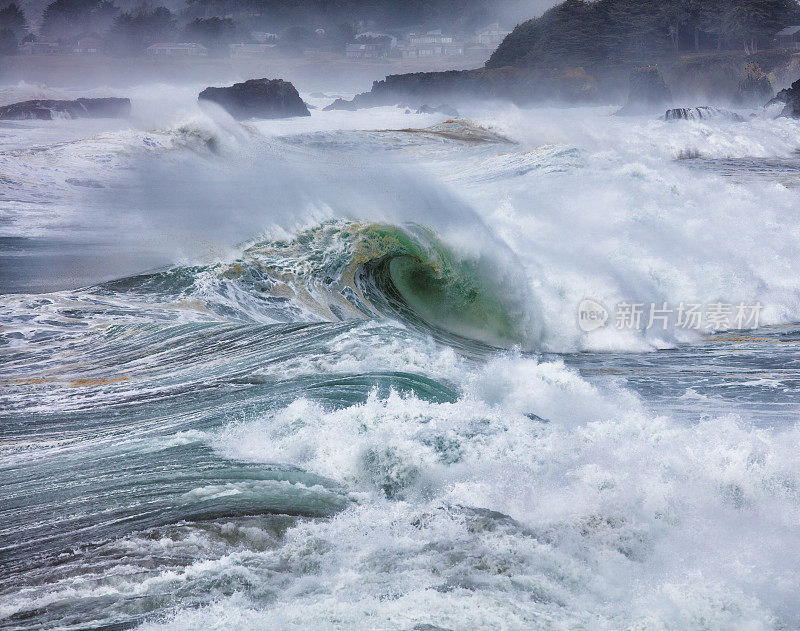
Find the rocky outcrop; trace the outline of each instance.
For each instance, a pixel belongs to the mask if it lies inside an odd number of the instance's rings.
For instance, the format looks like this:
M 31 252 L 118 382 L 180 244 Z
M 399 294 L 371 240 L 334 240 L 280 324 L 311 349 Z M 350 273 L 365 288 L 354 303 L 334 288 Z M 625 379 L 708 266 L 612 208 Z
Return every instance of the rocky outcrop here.
M 672 96 L 657 66 L 649 66 L 633 69 L 629 78 L 629 93 L 626 105 L 618 111 L 616 115 L 641 115 L 652 114 L 657 112 L 670 104 L 672 100 Z
M 737 102 L 746 105 L 751 105 L 760 104 L 771 97 L 773 93 L 773 87 L 769 79 L 756 62 L 746 64 L 742 78 L 738 85 L 736 98 Z
M 727 109 L 708 106 L 701 106 L 692 108 L 677 108 L 668 110 L 664 117 L 664 121 L 687 120 L 699 120 L 717 118 L 740 122 L 746 120 L 741 116 Z
M 359 108 L 354 101 L 347 101 L 342 98 L 337 98 L 334 102 L 323 108 L 323 111 L 343 110 L 346 111 L 355 111 Z
M 212 87 L 207 88 L 199 94 L 198 100 L 218 103 L 236 119 L 257 118 L 266 118 L 270 119 L 303 116 L 310 116 L 310 112 L 293 85 L 289 82 L 279 79 L 253 79 L 227 87 L 216 88 Z
M 783 117 L 800 118 L 800 80 L 796 80 L 789 88 L 782 90 L 771 100 L 765 105 L 768 106 L 778 103 L 783 103 L 784 107 L 779 116 Z
M 356 109 L 404 104 L 408 107 L 420 108 L 426 103 L 435 102 L 444 98 L 477 98 L 498 97 L 500 92 L 508 96 L 507 84 L 511 83 L 499 74 L 481 69 L 460 71 L 426 72 L 391 75 L 380 81 L 374 81 L 370 91 L 356 95 L 351 101 L 337 100 L 328 107 L 332 109 Z M 520 75 L 519 71 L 511 70 L 510 74 Z
M 774 89 L 778 86 L 788 86 L 800 76 L 800 53 L 785 51 L 785 58 L 777 60 L 778 62 L 768 67 L 763 63 L 760 64 L 762 68 L 769 78 Z
M 374 82 L 371 91 L 357 95 L 350 101 L 338 99 L 324 109 L 354 110 L 363 108 L 404 104 L 410 108 L 421 108 L 433 103 L 485 100 L 503 100 L 525 105 L 537 102 L 592 102 L 598 97 L 594 81 L 581 68 L 568 71 L 555 70 L 545 72 L 507 67 L 503 68 L 482 68 L 470 70 L 414 73 L 387 76 L 384 80 Z
M 416 114 L 441 114 L 450 118 L 459 118 L 460 116 L 459 112 L 454 108 L 446 104 L 441 104 L 436 106 L 423 105 L 416 109 Z
M 131 104 L 128 98 L 80 98 L 76 100 L 61 100 L 39 99 L 16 103 L 0 107 L 0 120 L 41 120 L 87 118 L 124 118 L 130 116 Z

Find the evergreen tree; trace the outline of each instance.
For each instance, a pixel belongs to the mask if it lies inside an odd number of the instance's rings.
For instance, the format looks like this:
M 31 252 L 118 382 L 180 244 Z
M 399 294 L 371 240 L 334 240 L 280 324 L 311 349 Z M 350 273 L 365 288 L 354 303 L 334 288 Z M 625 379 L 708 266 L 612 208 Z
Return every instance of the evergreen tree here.
M 17 40 L 24 37 L 27 31 L 25 15 L 16 3 L 12 2 L 7 6 L 0 10 L 0 31 L 9 30 Z
M 18 52 L 18 41 L 14 32 L 14 31 L 8 28 L 3 28 L 0 32 L 0 56 L 16 55 Z
M 142 54 L 147 47 L 154 43 L 172 41 L 177 33 L 176 21 L 172 13 L 166 7 L 157 7 L 152 10 L 143 5 L 136 13 L 124 13 L 116 17 L 112 26 L 106 38 L 108 47 L 115 56 L 136 56 Z
M 316 42 L 317 37 L 315 33 L 306 27 L 300 26 L 294 26 L 286 29 L 282 32 L 278 43 L 279 47 L 287 52 L 295 54 L 301 52 L 307 48 L 312 48 Z
M 53 38 L 74 38 L 91 32 L 106 32 L 110 26 L 118 10 L 110 0 L 54 0 L 44 11 L 40 33 L 46 37 Z
M 229 18 L 210 17 L 212 18 L 198 18 L 187 25 L 180 36 L 184 41 L 199 43 L 207 47 L 211 56 L 223 56 L 227 54 L 227 44 L 236 41 L 242 41 L 248 39 L 249 35 L 243 32 L 233 20 Z
M 721 4 L 721 14 L 716 31 L 724 44 L 731 48 L 746 47 L 750 50 L 755 50 L 757 46 L 768 44 L 774 34 L 796 16 L 796 7 L 790 6 L 794 4 L 783 0 L 724 0 Z
M 508 65 L 552 67 L 614 63 L 636 63 L 649 62 L 690 51 L 698 52 L 703 48 L 750 50 L 770 44 L 774 34 L 786 25 L 800 23 L 800 5 L 794 0 L 597 0 L 591 3 L 580 0 L 567 0 L 547 11 L 542 17 L 522 23 L 504 40 L 487 63 L 490 68 Z
M 352 43 L 356 37 L 356 31 L 352 24 L 346 23 L 340 23 L 333 28 L 328 30 L 327 35 L 328 43 L 330 50 L 337 52 L 344 52 L 347 43 Z

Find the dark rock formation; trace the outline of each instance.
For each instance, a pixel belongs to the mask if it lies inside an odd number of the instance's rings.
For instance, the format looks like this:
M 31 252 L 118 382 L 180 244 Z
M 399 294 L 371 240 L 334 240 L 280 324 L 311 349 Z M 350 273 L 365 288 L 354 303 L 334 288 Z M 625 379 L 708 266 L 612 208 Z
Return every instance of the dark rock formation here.
M 255 118 L 284 118 L 298 116 L 310 116 L 310 112 L 291 83 L 279 79 L 271 80 L 264 78 L 253 79 L 227 87 L 220 88 L 208 87 L 199 94 L 198 100 L 215 102 L 224 108 L 236 119 Z
M 784 107 L 779 116 L 783 117 L 800 118 L 800 80 L 796 80 L 789 88 L 780 91 L 776 96 L 765 105 L 769 106 L 776 103 L 783 103 Z
M 667 86 L 660 71 L 656 65 L 632 69 L 629 78 L 629 91 L 627 103 L 618 113 L 618 115 L 635 115 L 651 113 L 670 103 L 672 99 L 671 92 Z
M 738 86 L 736 100 L 740 103 L 747 105 L 759 104 L 770 98 L 773 93 L 773 87 L 769 79 L 757 63 L 751 62 L 746 65 L 744 71 L 743 76 Z
M 555 70 L 544 72 L 508 67 L 495 69 L 481 68 L 472 70 L 413 73 L 387 76 L 384 80 L 374 82 L 371 91 L 356 95 L 351 101 L 337 100 L 324 109 L 343 109 L 352 110 L 371 107 L 396 105 L 400 103 L 416 109 L 431 103 L 484 100 L 504 100 L 523 105 L 539 102 L 593 102 L 597 97 L 594 80 L 581 69 Z
M 21 102 L 0 107 L 0 119 L 7 120 L 51 120 L 57 118 L 123 118 L 130 115 L 131 107 L 130 99 L 124 98 L 110 98 L 80 98 L 76 100 L 58 100 L 40 99 Z
M 654 113 L 669 105 L 672 100 L 671 93 L 665 82 L 657 66 L 647 66 L 649 67 L 636 68 L 632 70 L 629 80 L 629 94 L 627 103 L 622 109 L 618 111 L 616 115 L 638 115 Z
M 368 107 L 374 105 L 394 105 L 400 102 L 414 103 L 419 105 L 432 102 L 456 99 L 468 100 L 473 99 L 502 99 L 516 101 L 530 101 L 534 90 L 532 78 L 527 72 L 516 69 L 504 68 L 496 70 L 477 69 L 473 70 L 413 73 L 400 75 L 390 75 L 381 81 L 374 82 L 371 91 L 354 97 L 354 102 L 360 107 Z
M 682 120 L 698 120 L 714 118 L 723 118 L 737 122 L 741 122 L 745 120 L 742 116 L 726 109 L 709 106 L 703 106 L 692 108 L 677 108 L 668 110 L 663 119 L 667 121 Z
M 420 106 L 416 111 L 417 114 L 441 114 L 451 118 L 459 118 L 460 116 L 459 112 L 454 108 L 446 104 L 440 104 L 440 105 L 433 107 L 426 105 Z
M 347 101 L 341 98 L 337 98 L 336 100 L 324 108 L 323 107 L 323 111 L 341 110 L 350 111 L 356 111 L 358 108 L 354 101 Z

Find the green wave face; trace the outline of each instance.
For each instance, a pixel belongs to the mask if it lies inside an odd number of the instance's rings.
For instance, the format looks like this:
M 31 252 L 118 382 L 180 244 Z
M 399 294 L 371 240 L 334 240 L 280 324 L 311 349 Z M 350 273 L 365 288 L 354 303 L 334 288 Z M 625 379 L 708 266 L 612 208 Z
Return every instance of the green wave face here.
M 388 269 L 392 282 L 409 307 L 423 320 L 431 324 L 465 337 L 502 346 L 520 341 L 515 326 L 504 305 L 474 278 L 467 275 L 452 277 L 442 275 L 432 266 L 409 256 L 391 258 Z
M 404 229 L 388 226 L 369 226 L 362 233 L 361 254 L 371 254 L 366 262 L 360 262 L 360 272 L 356 276 L 359 288 L 372 305 L 388 315 L 396 315 L 406 323 L 501 347 L 517 345 L 530 347 L 532 337 L 527 329 L 524 308 L 516 302 L 518 294 L 503 291 L 496 269 L 486 260 L 459 257 L 439 240 L 433 231 L 411 224 Z
M 506 268 L 487 259 L 459 256 L 431 230 L 418 225 L 397 226 L 336 221 L 316 226 L 288 240 L 262 241 L 249 246 L 238 261 L 201 267 L 181 267 L 104 284 L 100 290 L 150 295 L 153 300 L 183 301 L 198 298 L 210 312 L 227 319 L 261 321 L 265 316 L 279 321 L 310 320 L 344 320 L 382 315 L 426 331 L 448 343 L 468 347 L 470 341 L 503 348 L 518 345 L 528 350 L 537 346 L 521 286 L 508 280 Z

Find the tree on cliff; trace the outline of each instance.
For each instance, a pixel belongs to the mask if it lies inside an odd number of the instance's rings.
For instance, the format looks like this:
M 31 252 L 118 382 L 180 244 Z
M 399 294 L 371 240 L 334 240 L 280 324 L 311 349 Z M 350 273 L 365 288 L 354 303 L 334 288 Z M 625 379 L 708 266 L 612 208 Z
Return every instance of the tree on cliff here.
M 181 37 L 183 41 L 200 43 L 207 47 L 212 56 L 222 56 L 226 54 L 226 44 L 236 41 L 246 41 L 250 36 L 242 31 L 238 24 L 229 18 L 212 17 L 203 19 L 199 18 L 189 23 L 183 30 Z
M 46 37 L 55 38 L 73 38 L 92 32 L 106 32 L 118 11 L 117 7 L 110 0 L 54 0 L 44 11 L 40 33 Z
M 504 65 L 525 64 L 527 59 L 533 59 L 545 66 L 557 65 L 563 62 L 571 66 L 590 65 L 600 62 L 605 55 L 605 50 L 597 35 L 597 5 L 580 0 L 567 0 L 548 11 L 539 19 L 531 20 L 517 27 L 506 38 L 487 64 L 497 67 Z
M 18 5 L 12 2 L 6 7 L 0 10 L 0 30 L 4 31 L 7 30 L 11 32 L 16 40 L 25 36 L 27 29 L 25 15 Z
M 302 26 L 293 26 L 284 30 L 281 34 L 278 43 L 279 48 L 284 51 L 290 53 L 299 53 L 308 48 L 316 48 L 318 36 L 314 31 Z
M 0 56 L 16 55 L 18 51 L 18 42 L 13 30 L 5 28 L 0 30 Z
M 149 45 L 158 42 L 167 42 L 173 40 L 176 33 L 176 21 L 172 13 L 166 7 L 157 7 L 152 10 L 143 5 L 136 13 L 124 13 L 116 17 L 106 37 L 108 47 L 115 56 L 124 57 L 141 55 Z
M 545 12 L 542 16 L 519 25 L 501 44 L 487 63 L 487 67 L 518 66 L 542 67 L 588 65 L 626 62 L 639 63 L 656 61 L 667 55 L 703 49 L 738 49 L 769 45 L 774 34 L 787 24 L 800 23 L 800 5 L 794 0 L 662 0 L 655 2 L 636 0 L 567 0 Z
M 345 22 L 336 25 L 325 32 L 329 50 L 340 53 L 344 53 L 347 44 L 355 41 L 356 35 L 356 30 L 352 24 Z
M 723 44 L 732 47 L 747 47 L 754 50 L 759 44 L 767 43 L 775 33 L 787 25 L 787 21 L 796 16 L 792 16 L 790 8 L 785 0 L 722 0 L 720 10 L 720 18 L 717 22 L 715 31 Z
M 355 23 L 372 21 L 384 28 L 422 27 L 429 28 L 457 27 L 465 32 L 470 32 L 489 23 L 502 20 L 506 2 L 494 3 L 487 0 L 256 0 L 186 0 L 188 15 L 192 17 L 204 17 L 242 12 L 249 14 L 261 28 L 274 32 L 296 25 L 304 25 L 313 28 L 319 26 L 328 28 L 343 22 Z

